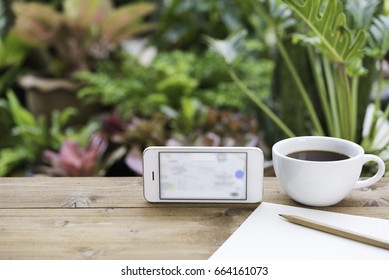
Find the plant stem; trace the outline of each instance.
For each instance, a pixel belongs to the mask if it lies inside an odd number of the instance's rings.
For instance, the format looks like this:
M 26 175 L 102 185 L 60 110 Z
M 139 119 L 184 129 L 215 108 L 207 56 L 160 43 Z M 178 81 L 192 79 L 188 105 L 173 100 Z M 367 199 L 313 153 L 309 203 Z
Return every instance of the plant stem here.
M 347 75 L 346 66 L 343 64 L 339 64 L 339 69 L 341 77 L 343 93 L 343 104 L 341 104 L 345 111 L 345 121 L 344 119 L 345 126 L 344 128 L 346 133 L 346 137 L 345 138 L 352 141 L 355 141 L 355 136 L 352 132 L 353 123 L 354 121 L 354 117 L 352 111 L 352 94 L 349 80 Z
M 280 52 L 280 53 L 284 59 L 293 79 L 294 80 L 302 98 L 305 105 L 306 106 L 315 130 L 315 134 L 322 135 L 324 135 L 324 132 L 318 117 L 308 94 L 302 82 L 294 65 L 286 51 L 284 46 L 281 42 L 277 35 L 276 44 L 277 46 Z
M 308 53 L 315 80 L 317 89 L 318 89 L 321 105 L 322 105 L 328 131 L 329 131 L 329 135 L 335 135 L 336 131 L 335 130 L 333 121 L 327 96 L 328 95 L 324 80 L 322 67 L 320 58 L 316 56 L 311 46 L 308 46 Z
M 389 115 L 389 104 L 388 104 L 385 110 L 383 115 L 384 119 L 388 119 Z
M 378 112 L 376 111 L 380 110 L 380 103 L 382 94 L 383 86 L 384 75 L 383 66 L 383 60 L 381 59 L 378 64 L 379 66 L 379 74 L 377 88 L 375 102 L 375 111 Z
M 347 74 L 345 65 L 337 62 L 334 66 L 334 75 L 336 86 L 337 103 L 340 117 L 341 131 L 341 138 L 347 139 L 351 141 L 355 141 L 355 136 L 352 132 L 353 120 L 353 116 L 351 106 L 352 108 L 352 95 L 350 86 Z
M 323 57 L 322 59 L 324 68 L 324 71 L 326 79 L 328 91 L 329 101 L 332 119 L 332 121 L 334 129 L 332 136 L 337 137 L 341 137 L 341 126 L 339 113 L 336 99 L 336 95 L 334 79 L 329 62 L 327 58 Z
M 358 113 L 358 102 L 359 96 L 358 92 L 359 84 L 359 77 L 353 77 L 352 80 L 352 97 L 351 95 L 352 101 L 352 115 L 351 120 L 352 122 L 351 131 L 355 141 L 356 139 L 357 141 L 357 133 Z
M 373 117 L 371 125 L 369 132 L 367 136 L 372 142 L 375 137 L 376 133 L 376 127 L 378 119 L 378 113 L 380 109 L 380 103 L 383 86 L 383 69 L 382 58 L 379 63 L 378 80 L 376 91 L 376 95 L 374 104 L 374 108 Z M 388 114 L 386 113 L 386 111 L 384 115 Z M 386 109 L 388 110 L 388 106 Z
M 278 35 L 277 30 L 277 25 L 274 21 L 265 11 L 261 5 L 253 1 L 254 7 L 257 11 L 269 24 L 273 28 L 276 39 L 276 45 L 281 55 L 285 61 L 288 68 L 301 96 L 310 116 L 312 122 L 314 127 L 314 133 L 320 135 L 324 135 L 324 132 L 311 100 L 310 99 L 309 95 L 304 86 L 293 63 L 288 54 Z
M 286 136 L 290 137 L 294 137 L 295 135 L 275 113 L 266 106 L 261 99 L 260 99 L 248 88 L 245 85 L 239 78 L 231 67 L 229 65 L 228 70 L 230 75 L 233 80 L 238 86 L 244 94 L 256 104 L 274 123 L 284 132 Z

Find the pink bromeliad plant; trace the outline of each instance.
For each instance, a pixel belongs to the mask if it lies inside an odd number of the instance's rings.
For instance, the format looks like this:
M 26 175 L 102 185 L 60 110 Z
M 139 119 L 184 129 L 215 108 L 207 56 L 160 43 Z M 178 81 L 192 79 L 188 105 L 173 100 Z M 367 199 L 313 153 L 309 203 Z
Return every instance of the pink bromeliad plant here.
M 103 176 L 108 165 L 110 164 L 111 160 L 104 160 L 104 155 L 107 150 L 108 144 L 108 140 L 100 134 L 94 134 L 86 148 L 81 147 L 78 143 L 70 140 L 65 140 L 59 152 L 58 153 L 48 150 L 44 151 L 44 158 L 51 166 L 45 168 L 45 173 L 52 176 L 70 176 L 74 177 L 81 176 Z

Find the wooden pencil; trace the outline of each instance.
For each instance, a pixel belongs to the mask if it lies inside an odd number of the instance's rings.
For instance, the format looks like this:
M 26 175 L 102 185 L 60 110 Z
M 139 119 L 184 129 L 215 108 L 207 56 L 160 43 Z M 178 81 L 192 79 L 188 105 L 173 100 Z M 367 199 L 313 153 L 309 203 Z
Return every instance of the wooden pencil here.
M 288 221 L 302 226 L 321 231 L 342 237 L 374 246 L 382 248 L 389 250 L 389 241 L 382 240 L 365 235 L 360 234 L 356 232 L 351 231 L 339 228 L 329 225 L 308 219 L 301 217 L 292 215 L 278 214 L 282 217 Z

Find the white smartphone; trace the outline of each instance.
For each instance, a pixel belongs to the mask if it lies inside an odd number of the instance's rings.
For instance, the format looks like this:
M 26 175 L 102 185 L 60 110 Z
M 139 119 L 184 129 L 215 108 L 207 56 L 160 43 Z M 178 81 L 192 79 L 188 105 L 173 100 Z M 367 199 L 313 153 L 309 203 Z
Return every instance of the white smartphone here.
M 263 152 L 258 148 L 250 147 L 165 147 L 147 147 L 143 153 L 143 171 L 144 193 L 145 199 L 150 202 L 189 202 L 244 203 L 257 203 L 263 200 Z

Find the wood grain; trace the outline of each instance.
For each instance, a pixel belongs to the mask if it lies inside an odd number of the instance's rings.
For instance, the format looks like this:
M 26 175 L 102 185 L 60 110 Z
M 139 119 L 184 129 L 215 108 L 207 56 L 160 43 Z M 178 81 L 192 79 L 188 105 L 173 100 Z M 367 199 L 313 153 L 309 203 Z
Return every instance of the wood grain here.
M 0 259 L 207 259 L 239 226 L 257 206 L 256 204 L 154 204 L 146 202 L 143 197 L 142 178 L 58 178 L 35 177 L 31 178 L 0 178 Z M 389 178 L 383 178 L 380 182 L 370 188 L 352 191 L 348 197 L 337 205 L 319 209 L 329 211 L 389 219 Z M 275 178 L 265 178 L 264 201 L 268 202 L 301 206 L 287 197 Z
M 224 242 L 250 213 L 246 208 L 230 212 L 228 208 L 200 208 L 162 209 L 152 208 L 142 209 L 138 208 L 132 209 L 121 208 L 113 209 L 52 209 L 48 211 L 44 209 L 31 209 L 0 210 L 1 226 L 0 259 L 164 259 L 168 258 L 181 259 L 206 259 Z

